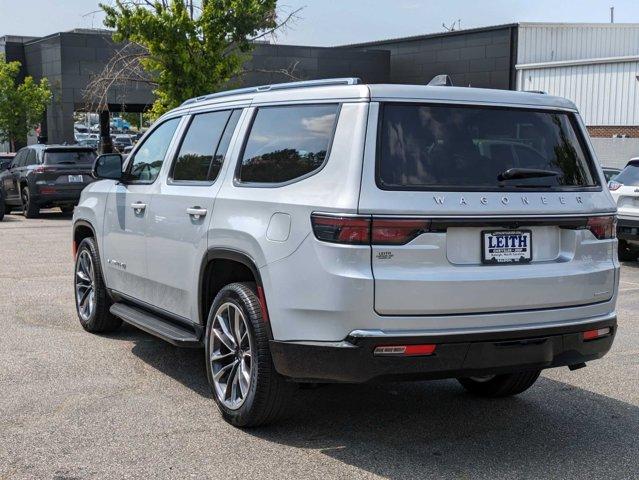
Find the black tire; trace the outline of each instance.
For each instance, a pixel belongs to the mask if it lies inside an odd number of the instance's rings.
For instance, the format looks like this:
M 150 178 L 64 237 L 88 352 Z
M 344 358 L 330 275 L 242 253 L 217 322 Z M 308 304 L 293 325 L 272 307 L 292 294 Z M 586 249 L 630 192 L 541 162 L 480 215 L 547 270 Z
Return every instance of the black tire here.
M 623 240 L 619 240 L 618 247 L 618 257 L 620 261 L 635 261 L 639 256 L 639 250 L 636 248 L 631 246 L 627 241 Z
M 471 393 L 483 397 L 489 397 L 491 398 L 513 396 L 523 392 L 529 388 L 535 383 L 541 372 L 540 370 L 498 375 L 488 379 L 460 378 L 458 380 L 465 389 Z
M 6 208 L 5 205 L 4 200 L 2 197 L 2 192 L 0 192 L 0 221 L 2 221 L 4 217 Z
M 69 215 L 73 214 L 74 210 L 74 206 L 61 206 L 63 207 L 59 207 L 63 215 Z
M 205 357 L 207 373 L 214 399 L 224 420 L 236 427 L 255 427 L 274 422 L 281 417 L 291 392 L 295 387 L 276 372 L 270 353 L 268 330 L 263 318 L 259 301 L 255 293 L 253 284 L 245 283 L 233 283 L 222 288 L 213 301 L 208 317 L 205 341 Z M 246 321 L 250 344 L 251 360 L 250 383 L 242 404 L 236 409 L 229 408 L 219 397 L 214 384 L 211 357 L 211 336 L 215 315 L 219 308 L 229 302 L 240 309 Z
M 22 195 L 23 213 L 26 218 L 36 218 L 39 213 L 39 209 L 38 205 L 33 203 L 31 199 L 30 191 L 28 186 L 24 186 L 22 189 Z
M 77 251 L 74 272 L 74 296 L 78 318 L 83 328 L 87 331 L 93 333 L 97 333 L 110 332 L 118 329 L 121 326 L 122 320 L 112 315 L 109 310 L 112 302 L 107 292 L 103 279 L 97 246 L 94 238 L 90 237 L 82 240 Z M 77 292 L 79 263 L 83 252 L 87 252 L 91 259 L 93 270 L 93 288 L 95 304 L 93 310 L 87 318 L 83 318 Z

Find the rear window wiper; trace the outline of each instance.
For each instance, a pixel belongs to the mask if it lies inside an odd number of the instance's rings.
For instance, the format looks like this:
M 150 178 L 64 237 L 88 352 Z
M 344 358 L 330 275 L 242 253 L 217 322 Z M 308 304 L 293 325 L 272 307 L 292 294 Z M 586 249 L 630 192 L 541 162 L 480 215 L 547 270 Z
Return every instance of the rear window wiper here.
M 516 168 L 511 168 L 499 174 L 497 178 L 500 181 L 515 179 L 535 178 L 544 177 L 558 176 L 562 174 L 556 171 L 540 169 Z

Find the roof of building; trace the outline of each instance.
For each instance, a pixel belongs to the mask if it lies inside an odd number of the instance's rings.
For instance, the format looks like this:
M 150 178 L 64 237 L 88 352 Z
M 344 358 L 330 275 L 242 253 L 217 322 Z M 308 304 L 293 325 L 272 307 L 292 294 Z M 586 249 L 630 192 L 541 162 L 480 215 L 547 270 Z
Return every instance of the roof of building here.
M 518 23 L 510 23 L 508 24 L 504 24 L 474 28 L 439 32 L 402 37 L 398 37 L 387 39 L 378 40 L 360 43 L 341 45 L 347 47 L 362 47 L 380 45 L 390 43 L 410 41 L 416 41 L 433 38 L 441 37 L 445 37 L 478 33 L 515 27 L 519 25 Z

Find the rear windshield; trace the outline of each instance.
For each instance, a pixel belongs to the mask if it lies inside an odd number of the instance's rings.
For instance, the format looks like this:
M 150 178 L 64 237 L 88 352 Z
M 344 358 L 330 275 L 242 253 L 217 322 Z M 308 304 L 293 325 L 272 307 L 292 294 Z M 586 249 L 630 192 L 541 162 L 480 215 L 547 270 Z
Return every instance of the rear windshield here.
M 639 185 L 639 164 L 628 164 L 615 178 L 614 176 L 614 181 L 620 183 L 624 185 L 635 186 Z
M 64 164 L 73 164 L 92 165 L 96 157 L 94 150 L 74 150 L 72 151 L 46 151 L 44 155 L 44 163 L 49 165 Z
M 518 109 L 440 105 L 386 104 L 383 108 L 380 129 L 377 181 L 380 188 L 389 189 L 436 190 L 440 189 L 475 190 L 541 189 L 571 189 L 595 186 L 599 184 L 576 127 L 574 118 L 569 113 Z

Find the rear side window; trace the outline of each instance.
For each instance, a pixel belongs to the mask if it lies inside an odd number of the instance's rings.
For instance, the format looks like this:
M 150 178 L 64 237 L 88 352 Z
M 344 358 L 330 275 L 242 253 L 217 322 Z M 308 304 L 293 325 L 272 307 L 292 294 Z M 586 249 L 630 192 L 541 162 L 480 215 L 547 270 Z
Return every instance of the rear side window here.
M 70 150 L 66 151 L 62 150 L 56 150 L 52 151 L 45 151 L 44 156 L 44 163 L 48 165 L 58 165 L 71 164 L 91 165 L 95 162 L 96 155 L 93 150 Z
M 518 109 L 440 105 L 387 104 L 383 108 L 379 133 L 377 173 L 377 181 L 380 188 L 392 190 L 498 190 L 521 189 L 569 189 L 599 186 L 592 163 L 583 146 L 583 140 L 571 113 Z
M 172 177 L 173 181 L 195 181 L 210 182 L 216 179 L 221 168 L 234 129 L 237 123 L 241 110 L 232 111 L 228 110 L 195 115 L 192 119 L 181 145 L 174 164 Z
M 624 185 L 635 186 L 639 186 L 639 164 L 631 164 L 627 165 L 615 178 L 614 176 L 614 181 Z
M 308 175 L 320 169 L 326 159 L 336 122 L 338 111 L 338 104 L 328 105 L 307 105 L 258 108 L 244 150 L 237 177 L 242 182 L 274 184 L 288 182 Z

